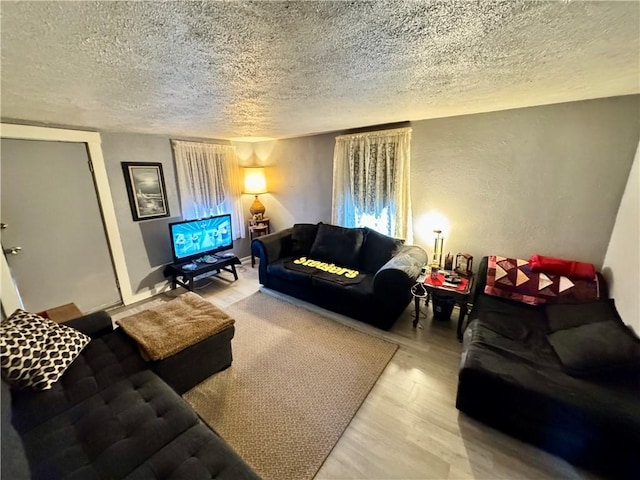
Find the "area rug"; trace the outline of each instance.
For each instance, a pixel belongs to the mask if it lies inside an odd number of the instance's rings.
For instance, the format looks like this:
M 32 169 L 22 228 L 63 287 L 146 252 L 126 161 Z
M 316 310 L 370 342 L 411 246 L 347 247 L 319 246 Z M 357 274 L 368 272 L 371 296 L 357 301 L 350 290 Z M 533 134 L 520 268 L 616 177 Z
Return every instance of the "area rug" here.
M 241 457 L 265 480 L 303 480 L 313 478 L 385 368 L 397 349 L 397 345 L 358 331 L 315 313 L 264 293 L 259 292 L 226 308 L 226 312 L 236 320 L 236 335 L 232 344 L 234 360 L 230 368 L 214 375 L 185 394 L 185 398 L 205 421 L 238 452 Z

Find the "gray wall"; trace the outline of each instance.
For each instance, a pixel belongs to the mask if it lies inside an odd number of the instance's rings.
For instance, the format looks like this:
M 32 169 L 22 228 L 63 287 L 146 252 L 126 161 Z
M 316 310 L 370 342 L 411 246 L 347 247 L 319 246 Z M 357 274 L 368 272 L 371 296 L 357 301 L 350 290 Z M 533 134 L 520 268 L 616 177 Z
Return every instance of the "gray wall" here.
M 173 153 L 170 137 L 141 134 L 115 133 L 101 133 L 102 148 L 115 209 L 128 271 L 133 292 L 137 293 L 146 288 L 151 288 L 164 281 L 163 270 L 165 265 L 172 262 L 172 257 L 168 223 L 182 220 Z M 162 162 L 170 213 L 168 217 L 137 222 L 133 221 L 122 170 L 121 162 Z M 234 253 L 241 258 L 249 254 L 249 242 L 247 238 L 234 240 Z M 228 142 L 209 139 L 199 139 L 185 138 L 185 140 L 202 141 L 214 141 L 219 144 Z M 246 212 L 248 217 L 249 213 L 247 204 Z
M 428 213 L 439 212 L 451 223 L 445 242 L 445 252 L 468 252 L 478 259 L 483 255 L 496 254 L 527 258 L 533 253 L 572 258 L 602 265 L 618 208 L 640 136 L 640 96 L 636 95 L 480 114 L 413 122 L 411 180 L 414 226 L 414 242 L 432 251 L 432 231 L 425 219 Z M 171 146 L 168 137 L 150 135 L 102 133 L 103 150 L 132 287 L 135 292 L 163 281 L 162 266 L 171 261 L 167 223 L 181 218 Z M 242 165 L 266 165 L 269 193 L 260 196 L 275 232 L 298 222 L 329 222 L 331 218 L 332 168 L 336 133 L 238 146 Z M 171 216 L 167 219 L 132 222 L 120 161 L 150 161 L 163 163 Z M 240 258 L 249 254 L 249 242 L 236 240 L 234 251 Z M 242 204 L 247 216 L 252 197 L 245 194 Z
M 265 166 L 269 194 L 259 196 L 265 206 L 267 215 L 271 220 L 272 231 L 277 231 L 290 226 L 297 222 L 307 222 L 316 223 L 320 221 L 327 223 L 331 220 L 332 171 L 335 134 L 325 134 L 270 142 L 263 142 L 254 145 L 254 160 L 256 165 Z M 253 197 L 248 196 L 246 210 Z
M 636 95 L 472 115 L 413 122 L 411 176 L 414 229 L 414 242 L 432 251 L 432 228 L 427 218 L 433 213 L 443 214 L 450 224 L 443 249 L 453 253 L 468 252 L 478 259 L 483 255 L 496 254 L 528 258 L 533 252 L 602 264 L 618 207 L 631 166 L 640 133 L 640 96 Z M 259 161 L 261 148 L 269 154 L 263 156 L 271 166 L 273 191 L 263 202 L 277 230 L 299 222 L 329 221 L 331 217 L 332 161 L 336 133 L 257 144 L 254 152 Z
M 117 133 L 101 133 L 102 148 L 127 267 L 133 292 L 135 293 L 145 288 L 151 288 L 165 279 L 162 273 L 164 265 L 172 262 L 168 223 L 181 220 L 180 208 L 172 150 L 169 138 L 161 136 Z M 170 217 L 135 222 L 133 219 L 125 185 L 121 162 L 162 162 L 166 190 L 169 203 Z
M 490 253 L 527 259 L 534 253 L 593 262 L 598 268 L 602 265 L 620 201 L 632 163 L 640 132 L 640 96 L 635 95 L 424 121 L 413 122 L 412 157 L 412 195 L 416 243 L 431 245 L 431 232 L 421 228 L 425 213 L 436 210 L 450 220 L 450 231 L 445 241 L 445 252 L 469 252 L 477 258 Z

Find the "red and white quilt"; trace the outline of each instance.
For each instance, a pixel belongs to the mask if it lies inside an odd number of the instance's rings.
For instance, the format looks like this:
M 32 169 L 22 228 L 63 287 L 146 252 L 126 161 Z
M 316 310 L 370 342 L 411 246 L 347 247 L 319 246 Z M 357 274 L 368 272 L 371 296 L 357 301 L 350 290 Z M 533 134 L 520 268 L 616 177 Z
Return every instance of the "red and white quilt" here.
M 579 303 L 590 302 L 598 300 L 600 295 L 598 278 L 595 274 L 592 279 L 588 280 L 532 271 L 528 260 L 495 256 L 489 256 L 486 282 L 484 293 L 517 301 L 532 305 L 538 305 L 546 303 Z

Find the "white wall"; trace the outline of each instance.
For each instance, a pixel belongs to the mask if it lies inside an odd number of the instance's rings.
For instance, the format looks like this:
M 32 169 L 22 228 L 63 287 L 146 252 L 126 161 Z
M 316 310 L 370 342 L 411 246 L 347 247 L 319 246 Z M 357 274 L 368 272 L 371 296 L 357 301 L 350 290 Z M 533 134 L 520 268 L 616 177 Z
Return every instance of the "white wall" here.
M 640 169 L 639 165 L 640 147 L 639 143 L 631 170 L 616 218 L 614 227 L 604 261 L 603 273 L 610 285 L 610 297 L 615 299 L 618 311 L 624 321 L 633 327 L 636 333 L 640 334 L 640 199 L 639 191 L 640 187 Z

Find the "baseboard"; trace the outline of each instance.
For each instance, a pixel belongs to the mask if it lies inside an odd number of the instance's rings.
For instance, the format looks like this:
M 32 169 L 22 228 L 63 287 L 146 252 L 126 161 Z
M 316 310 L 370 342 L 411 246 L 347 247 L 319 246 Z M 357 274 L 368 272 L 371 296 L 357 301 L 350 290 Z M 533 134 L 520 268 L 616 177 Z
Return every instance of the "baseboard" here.
M 152 287 L 146 287 L 125 299 L 123 297 L 123 305 L 127 306 L 140 301 L 146 300 L 161 293 L 165 293 L 171 290 L 171 283 L 169 280 L 165 280 L 156 284 Z M 242 265 L 250 265 L 251 259 L 251 255 L 240 258 L 239 259 Z
M 130 305 L 137 302 L 148 299 L 159 294 L 167 292 L 171 290 L 171 282 L 167 280 L 155 284 L 153 287 L 146 287 L 132 295 L 127 298 L 125 302 L 123 298 L 123 305 Z

